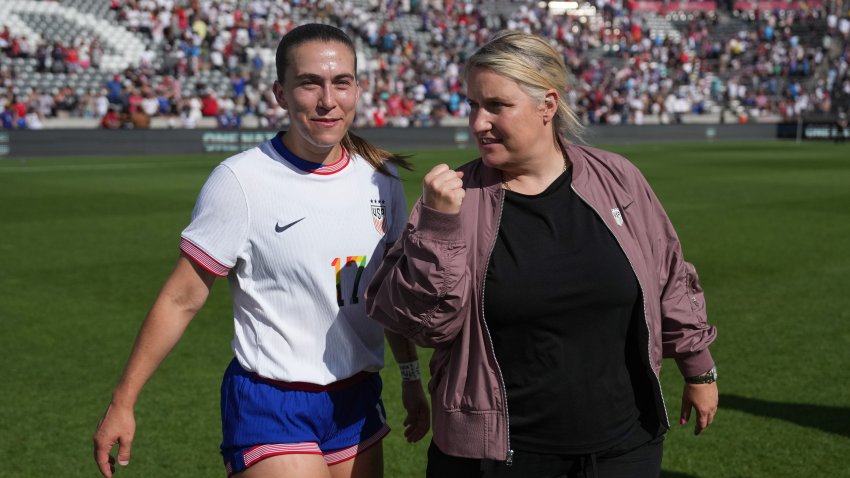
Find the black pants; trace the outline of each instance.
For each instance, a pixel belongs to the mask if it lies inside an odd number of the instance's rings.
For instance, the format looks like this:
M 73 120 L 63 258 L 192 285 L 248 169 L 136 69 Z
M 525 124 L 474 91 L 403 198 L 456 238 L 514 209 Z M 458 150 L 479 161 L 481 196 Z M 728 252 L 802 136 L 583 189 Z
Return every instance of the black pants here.
M 636 445 L 627 443 L 599 453 L 584 455 L 560 455 L 531 453 L 515 450 L 512 465 L 508 467 L 505 462 L 454 457 L 444 454 L 432 441 L 428 451 L 426 478 L 656 478 L 660 475 L 663 450 L 663 435 L 650 441 Z

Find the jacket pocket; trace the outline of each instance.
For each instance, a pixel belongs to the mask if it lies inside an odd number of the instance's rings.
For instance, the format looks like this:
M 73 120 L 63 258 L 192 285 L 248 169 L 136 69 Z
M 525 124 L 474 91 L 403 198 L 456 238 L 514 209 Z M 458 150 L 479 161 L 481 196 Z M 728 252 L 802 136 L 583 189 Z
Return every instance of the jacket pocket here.
M 704 309 L 704 304 L 702 300 L 703 294 L 703 290 L 700 283 L 698 275 L 695 268 L 691 263 L 685 262 L 686 278 L 686 287 L 693 312 L 700 311 Z

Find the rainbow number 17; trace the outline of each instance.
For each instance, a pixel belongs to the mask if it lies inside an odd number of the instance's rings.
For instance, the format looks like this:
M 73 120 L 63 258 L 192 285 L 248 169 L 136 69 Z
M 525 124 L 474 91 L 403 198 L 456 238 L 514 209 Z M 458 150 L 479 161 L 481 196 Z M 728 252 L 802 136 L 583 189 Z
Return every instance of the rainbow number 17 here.
M 357 304 L 359 301 L 358 297 L 359 283 L 366 264 L 366 255 L 362 256 L 347 256 L 344 263 L 341 258 L 334 258 L 331 265 L 335 268 L 336 280 L 337 303 L 339 307 L 346 306 L 345 301 L 342 296 L 342 285 L 341 281 L 343 268 L 347 268 L 352 267 L 356 268 L 355 277 L 350 299 L 350 304 Z

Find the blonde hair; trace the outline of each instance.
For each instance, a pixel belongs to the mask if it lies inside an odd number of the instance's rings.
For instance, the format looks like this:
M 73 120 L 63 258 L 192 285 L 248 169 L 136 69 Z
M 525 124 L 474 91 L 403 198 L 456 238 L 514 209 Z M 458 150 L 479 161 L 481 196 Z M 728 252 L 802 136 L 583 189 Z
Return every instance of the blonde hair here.
M 528 95 L 542 101 L 547 90 L 552 89 L 558 91 L 558 105 L 553 124 L 556 139 L 560 141 L 569 138 L 581 140 L 584 127 L 575 113 L 566 101 L 565 96 L 569 86 L 566 67 L 560 54 L 544 39 L 538 36 L 518 31 L 502 30 L 494 35 L 489 41 L 478 49 L 466 62 L 465 71 L 466 77 L 475 68 L 487 69 L 517 82 Z

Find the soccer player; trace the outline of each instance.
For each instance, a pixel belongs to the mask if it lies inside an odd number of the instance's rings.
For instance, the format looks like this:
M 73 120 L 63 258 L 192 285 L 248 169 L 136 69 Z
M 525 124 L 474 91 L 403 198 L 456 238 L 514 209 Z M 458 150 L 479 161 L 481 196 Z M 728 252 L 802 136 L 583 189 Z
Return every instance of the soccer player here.
M 225 160 L 211 174 L 200 193 L 189 226 L 182 232 L 180 258 L 147 316 L 110 403 L 94 435 L 94 457 L 103 476 L 110 477 L 115 469 L 110 450 L 118 444 L 117 463 L 127 466 L 135 430 L 134 405 L 143 386 L 177 342 L 206 299 L 215 277 L 227 277 L 232 294 L 235 331 L 232 343 L 235 356 L 225 372 L 221 390 L 222 432 L 221 450 L 228 475 L 243 477 L 290 477 L 371 478 L 383 476 L 382 438 L 387 434 L 378 370 L 383 366 L 383 328 L 367 318 L 363 293 L 389 244 L 398 239 L 406 223 L 406 207 L 396 167 L 407 162 L 373 146 L 349 132 L 360 92 L 356 77 L 356 54 L 350 38 L 333 26 L 310 24 L 296 27 L 282 38 L 276 54 L 277 76 L 273 89 L 278 103 L 291 116 L 291 128 L 258 146 Z M 415 346 L 390 332 L 386 336 L 403 373 L 402 397 L 407 413 L 405 435 L 410 442 L 421 439 L 430 427 L 428 406 L 420 383 Z

